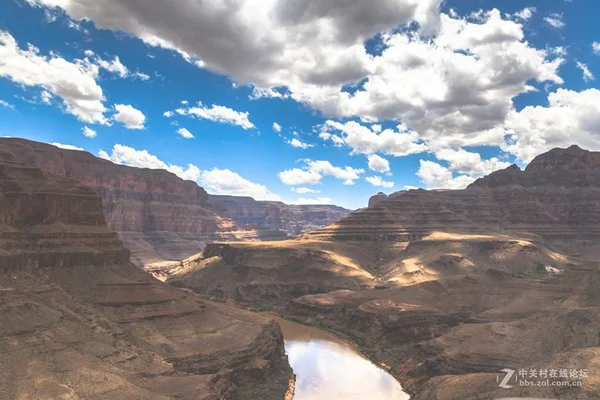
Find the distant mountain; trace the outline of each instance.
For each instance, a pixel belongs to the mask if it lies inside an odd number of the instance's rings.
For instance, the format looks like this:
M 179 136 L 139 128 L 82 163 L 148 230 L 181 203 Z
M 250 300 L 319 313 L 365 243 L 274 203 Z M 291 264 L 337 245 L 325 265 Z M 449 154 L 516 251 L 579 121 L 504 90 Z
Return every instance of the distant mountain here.
M 132 252 L 132 261 L 139 266 L 148 266 L 168 260 L 181 260 L 202 250 L 206 244 L 215 241 L 242 240 L 278 240 L 326 225 L 348 214 L 350 210 L 334 206 L 297 206 L 276 202 L 257 201 L 249 197 L 212 196 L 192 181 L 186 181 L 167 171 L 129 167 L 115 164 L 82 151 L 66 150 L 50 145 L 17 138 L 0 138 L 0 151 L 27 165 L 36 166 L 45 172 L 72 178 L 95 191 L 102 198 L 107 222 L 110 228 L 116 231 L 121 239 Z

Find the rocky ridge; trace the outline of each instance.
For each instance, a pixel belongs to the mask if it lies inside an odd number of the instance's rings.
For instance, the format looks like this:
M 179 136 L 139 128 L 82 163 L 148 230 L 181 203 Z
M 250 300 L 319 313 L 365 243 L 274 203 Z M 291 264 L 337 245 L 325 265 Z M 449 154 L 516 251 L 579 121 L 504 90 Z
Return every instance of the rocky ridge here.
M 15 138 L 0 138 L 0 150 L 26 165 L 36 166 L 45 172 L 74 179 L 93 190 L 102 198 L 107 225 L 116 232 L 132 254 L 132 260 L 136 265 L 160 270 L 166 260 L 182 260 L 202 250 L 206 244 L 215 241 L 242 240 L 279 240 L 306 230 L 326 225 L 350 211 L 333 206 L 291 206 L 277 202 L 263 202 L 248 198 L 238 198 L 230 196 L 212 196 L 194 182 L 184 180 L 167 171 L 123 166 L 95 157 L 87 152 L 61 149 L 51 145 Z
M 0 150 L 0 322 L 0 395 L 8 399 L 107 399 L 246 399 L 250 398 L 289 399 L 292 376 L 284 351 L 281 332 L 277 324 L 269 319 L 223 305 L 210 303 L 161 283 L 129 262 L 129 251 L 123 247 L 116 234 L 106 227 L 101 199 L 93 191 L 71 179 L 46 173 L 37 168 L 19 163 L 11 153 Z
M 577 387 L 527 387 L 499 388 L 497 380 L 503 369 L 577 368 L 594 372 L 600 365 L 600 298 L 597 291 L 600 275 L 599 229 L 600 225 L 600 154 L 573 147 L 553 150 L 536 158 L 525 170 L 513 166 L 480 179 L 462 191 L 436 191 L 414 190 L 378 197 L 368 206 L 329 226 L 308 233 L 296 239 L 270 244 L 237 243 L 213 244 L 168 280 L 173 284 L 189 288 L 208 298 L 279 312 L 283 315 L 327 328 L 355 342 L 374 360 L 386 366 L 415 399 L 483 399 L 525 396 L 540 398 L 595 399 L 600 393 L 600 378 L 591 374 Z

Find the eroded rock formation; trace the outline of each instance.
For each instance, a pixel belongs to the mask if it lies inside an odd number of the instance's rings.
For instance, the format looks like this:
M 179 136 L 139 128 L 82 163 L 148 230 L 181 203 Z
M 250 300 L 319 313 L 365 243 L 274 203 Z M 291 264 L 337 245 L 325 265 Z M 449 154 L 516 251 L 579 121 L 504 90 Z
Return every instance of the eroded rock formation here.
M 0 355 L 0 398 L 5 399 L 225 399 L 289 399 L 288 389 L 291 373 L 284 351 L 282 335 L 277 324 L 268 319 L 223 305 L 215 305 L 161 283 L 129 262 L 129 252 L 105 223 L 102 201 L 93 191 L 71 179 L 44 173 L 40 169 L 16 162 L 13 155 L 0 149 Z
M 350 211 L 334 206 L 291 206 L 277 202 L 263 202 L 248 198 L 239 198 L 227 196 L 211 196 L 194 182 L 181 179 L 167 171 L 122 166 L 96 157 L 87 152 L 61 149 L 47 144 L 12 138 L 0 138 L 0 150 L 27 165 L 36 166 L 46 172 L 71 178 L 92 189 L 102 198 L 106 220 L 110 228 L 117 232 L 120 238 L 132 253 L 132 261 L 139 266 L 160 270 L 165 265 L 164 260 L 181 260 L 202 250 L 206 244 L 215 241 L 240 240 L 278 240 L 315 228 L 324 226 L 346 215 Z
M 503 378 L 502 369 L 581 369 L 596 372 L 600 366 L 600 297 L 597 289 L 600 282 L 600 153 L 587 152 L 575 146 L 540 155 L 523 171 L 515 166 L 491 174 L 461 191 L 435 191 L 413 190 L 377 197 L 371 204 L 336 223 L 273 246 L 265 243 L 213 245 L 176 273 L 170 282 L 196 291 L 204 296 L 262 309 L 270 309 L 347 336 L 375 360 L 385 364 L 415 399 L 481 399 L 519 397 L 596 399 L 600 394 L 600 377 L 591 374 L 577 387 L 558 386 L 498 388 L 498 377 Z

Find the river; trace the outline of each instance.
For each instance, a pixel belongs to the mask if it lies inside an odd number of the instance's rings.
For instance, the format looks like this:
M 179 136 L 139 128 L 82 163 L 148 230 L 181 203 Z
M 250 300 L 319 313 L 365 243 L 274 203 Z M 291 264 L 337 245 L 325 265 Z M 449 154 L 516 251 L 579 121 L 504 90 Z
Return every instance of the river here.
M 290 363 L 296 375 L 296 382 L 294 400 L 405 400 L 409 399 L 409 395 L 403 392 L 399 383 L 388 373 L 375 365 L 359 353 L 350 345 L 334 335 L 319 329 L 281 319 L 275 318 L 280 325 L 284 335 L 286 352 Z

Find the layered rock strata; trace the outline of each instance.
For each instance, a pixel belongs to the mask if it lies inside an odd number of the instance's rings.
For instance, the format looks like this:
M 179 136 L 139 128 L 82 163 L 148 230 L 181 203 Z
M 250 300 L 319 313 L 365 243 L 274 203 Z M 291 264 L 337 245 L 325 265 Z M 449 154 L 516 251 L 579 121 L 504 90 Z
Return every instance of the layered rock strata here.
M 367 209 L 360 210 L 325 228 L 273 245 L 235 244 L 212 245 L 186 265 L 169 281 L 189 288 L 206 297 L 274 311 L 337 332 L 358 344 L 371 358 L 385 366 L 416 399 L 455 400 L 527 397 L 532 398 L 597 399 L 600 395 L 600 378 L 591 372 L 600 368 L 600 299 L 597 288 L 600 283 L 600 246 L 598 242 L 600 215 L 600 155 L 573 147 L 541 154 L 523 171 L 515 166 L 491 174 L 461 191 L 408 191 L 375 198 Z M 498 386 L 506 368 L 516 370 L 575 369 L 589 372 L 578 384 L 523 387 L 514 382 L 509 390 Z M 304 287 L 305 295 L 294 289 Z
M 245 240 L 280 240 L 307 230 L 324 226 L 345 215 L 350 211 L 333 206 L 291 206 L 278 202 L 260 202 L 250 198 L 226 196 L 211 196 L 194 182 L 181 179 L 167 171 L 123 166 L 95 157 L 87 152 L 61 149 L 47 144 L 13 138 L 0 138 L 0 150 L 26 165 L 36 166 L 45 172 L 74 179 L 96 192 L 102 198 L 106 220 L 111 229 L 117 232 L 120 238 L 132 253 L 132 260 L 136 265 L 159 271 L 167 260 L 181 260 L 202 250 L 205 245 L 214 241 Z
M 107 399 L 246 399 L 253 398 L 282 399 L 290 397 L 288 390 L 292 375 L 284 352 L 282 335 L 277 324 L 268 319 L 223 305 L 213 304 L 161 283 L 129 262 L 129 253 L 105 223 L 102 201 L 94 192 L 70 179 L 44 173 L 40 169 L 15 162 L 13 155 L 0 151 L 0 355 L 0 397 L 8 399 Z

